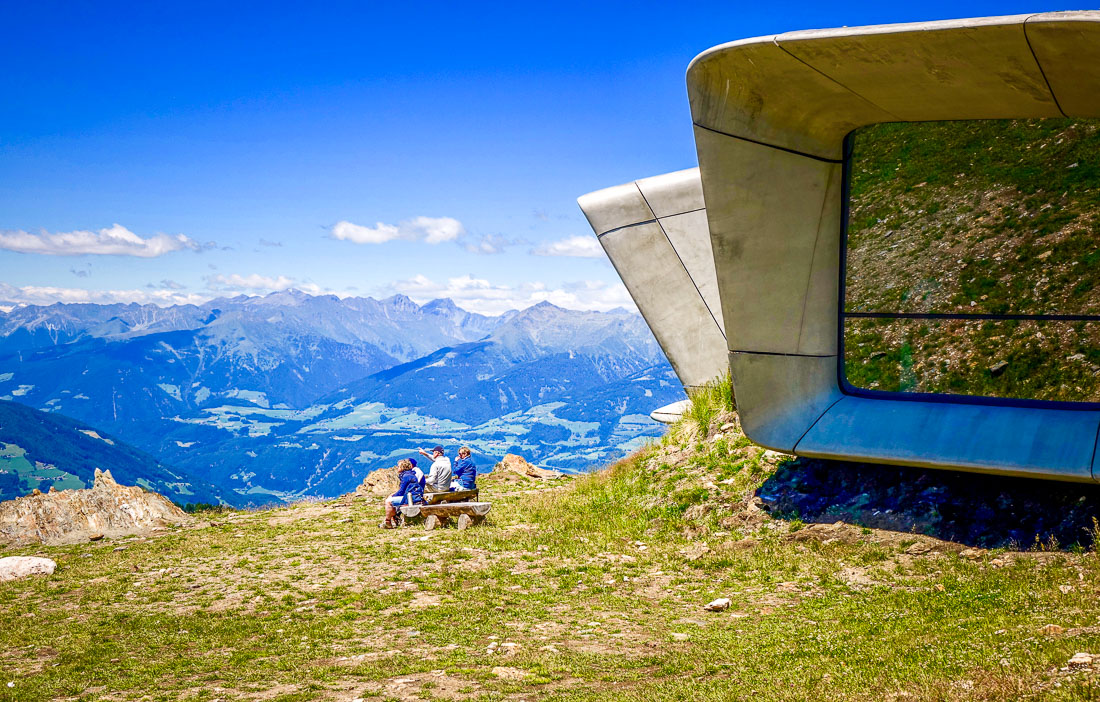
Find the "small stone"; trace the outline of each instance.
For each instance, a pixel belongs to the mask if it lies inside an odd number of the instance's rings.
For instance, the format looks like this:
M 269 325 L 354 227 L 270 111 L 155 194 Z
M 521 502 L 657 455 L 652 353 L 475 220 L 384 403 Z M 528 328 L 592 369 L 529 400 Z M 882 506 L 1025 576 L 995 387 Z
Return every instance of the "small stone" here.
M 969 548 L 960 552 L 959 556 L 966 559 L 973 560 L 980 558 L 982 554 L 981 550 Z
M 492 672 L 496 677 L 507 680 L 519 680 L 526 677 L 526 672 L 517 668 L 497 667 L 493 667 Z
M 120 547 L 116 547 L 112 550 L 115 552 L 119 552 L 124 551 L 128 548 L 125 546 L 118 546 Z
M 941 592 L 945 591 L 945 587 L 942 583 L 937 583 L 934 585 L 934 589 L 939 592 Z
M 707 611 L 712 611 L 717 612 L 727 610 L 731 605 L 731 600 L 727 598 L 718 598 L 704 605 L 704 609 Z
M 989 367 L 989 371 L 992 376 L 996 377 L 1002 374 L 1009 364 L 1007 361 L 1002 360 Z
M 1062 594 L 1068 594 L 1074 591 L 1074 587 L 1069 585 L 1061 585 L 1057 587 Z
M 1054 624 L 1048 624 L 1042 627 L 1040 631 L 1044 634 L 1048 636 L 1057 636 L 1063 634 L 1065 630 L 1064 627 Z
M 557 653 L 559 650 L 552 645 L 547 645 L 546 646 L 542 646 L 539 650 L 553 653 Z
M 1090 666 L 1092 663 L 1095 657 L 1094 655 L 1086 652 L 1077 652 L 1068 660 L 1068 665 L 1074 667 Z
M 697 561 L 712 551 L 706 544 L 699 542 L 701 543 L 696 543 L 682 551 L 685 559 L 690 562 Z
M 97 533 L 89 535 L 89 541 L 93 542 L 102 540 L 104 537 L 104 533 Z
M 1037 260 L 1044 260 L 1049 257 L 1053 254 L 1053 250 L 1047 250 L 1037 255 Z
M 686 641 L 690 638 L 688 634 L 679 632 L 673 632 L 671 635 L 672 639 L 676 641 Z

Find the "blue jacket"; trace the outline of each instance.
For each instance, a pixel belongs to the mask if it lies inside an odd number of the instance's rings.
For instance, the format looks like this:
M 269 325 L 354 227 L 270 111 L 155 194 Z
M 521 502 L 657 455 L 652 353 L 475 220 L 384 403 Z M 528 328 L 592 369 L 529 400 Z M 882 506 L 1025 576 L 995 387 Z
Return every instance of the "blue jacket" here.
M 453 476 L 464 489 L 469 490 L 476 489 L 476 481 L 477 471 L 474 462 L 469 458 L 459 458 L 453 463 L 452 470 Z
M 403 503 L 419 504 L 423 502 L 423 483 L 417 479 L 416 471 L 410 469 L 401 472 L 399 476 L 400 480 L 399 488 L 393 497 L 403 497 Z

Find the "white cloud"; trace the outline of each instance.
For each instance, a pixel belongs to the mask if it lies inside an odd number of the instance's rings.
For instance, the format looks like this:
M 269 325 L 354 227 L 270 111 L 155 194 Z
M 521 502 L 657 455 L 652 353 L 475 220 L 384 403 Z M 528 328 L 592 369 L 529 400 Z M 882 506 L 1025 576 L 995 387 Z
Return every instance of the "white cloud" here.
M 430 244 L 454 241 L 465 235 L 465 229 L 460 221 L 446 216 L 437 218 L 421 216 L 400 222 L 397 226 L 378 222 L 373 228 L 346 221 L 339 221 L 332 229 L 331 234 L 332 238 L 349 241 L 360 244 L 378 244 L 397 239 L 413 241 L 423 241 Z
M 603 281 L 591 280 L 567 283 L 551 288 L 540 282 L 525 283 L 518 286 L 498 284 L 468 275 L 449 279 L 444 283 L 439 283 L 419 274 L 415 277 L 390 284 L 392 291 L 404 294 L 421 304 L 436 298 L 449 298 L 465 310 L 493 316 L 514 309 L 523 309 L 544 301 L 569 309 L 605 311 L 620 307 L 632 310 L 637 309 L 622 283 L 609 284 Z
M 89 255 L 111 255 L 150 258 L 185 249 L 200 250 L 200 244 L 182 234 L 172 235 L 159 233 L 145 239 L 116 223 L 111 227 L 94 232 L 85 230 L 51 233 L 43 231 L 37 234 L 21 231 L 0 231 L 0 249 L 23 253 L 62 256 Z
M 214 274 L 205 276 L 206 286 L 208 290 L 225 293 L 263 294 L 293 289 L 313 295 L 336 294 L 340 297 L 348 297 L 350 292 L 337 293 L 331 288 L 324 287 L 308 280 L 302 281 L 284 275 L 272 276 L 266 276 L 258 274 L 243 275 L 239 274 Z
M 123 303 L 155 304 L 163 306 L 178 304 L 201 304 L 209 300 L 209 296 L 167 289 L 149 290 L 94 290 L 45 286 L 26 286 L 18 287 L 0 282 L 0 300 L 22 304 L 47 305 L 59 302 L 66 303 L 93 303 L 100 304 Z
M 510 239 L 501 235 L 489 234 L 481 236 L 477 242 L 465 241 L 461 243 L 462 247 L 468 252 L 478 254 L 489 255 L 503 253 L 508 246 L 524 243 L 520 240 L 514 239 Z
M 279 291 L 289 289 L 295 285 L 295 280 L 286 276 L 280 275 L 275 277 L 252 274 L 245 276 L 238 274 L 213 274 L 205 277 L 208 289 L 217 290 Z
M 605 254 L 597 239 L 593 236 L 579 235 L 546 244 L 532 250 L 532 254 L 542 256 L 579 257 L 584 258 L 604 258 Z
M 346 221 L 340 221 L 333 228 L 331 232 L 332 238 L 349 241 L 359 244 L 379 244 L 395 239 L 399 237 L 399 231 L 397 227 L 379 222 L 374 228 L 367 227 Z
M 466 233 L 462 224 L 457 220 L 449 217 L 435 218 L 420 216 L 408 222 L 403 222 L 400 227 L 409 230 L 418 239 L 422 236 L 427 243 L 434 244 L 455 240 Z

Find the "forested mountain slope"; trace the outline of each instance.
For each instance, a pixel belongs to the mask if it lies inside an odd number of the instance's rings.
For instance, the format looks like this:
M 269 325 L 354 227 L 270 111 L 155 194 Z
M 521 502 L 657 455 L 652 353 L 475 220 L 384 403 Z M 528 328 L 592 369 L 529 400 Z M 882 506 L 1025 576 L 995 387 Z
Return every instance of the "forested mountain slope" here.
M 160 461 L 112 436 L 64 416 L 36 410 L 14 402 L 0 401 L 0 501 L 22 496 L 37 488 L 46 493 L 53 487 L 64 489 L 91 487 L 95 469 L 109 470 L 118 481 L 127 485 L 138 485 L 162 494 L 179 504 L 198 503 L 220 503 L 224 495 L 232 503 L 242 503 L 229 491 L 219 489 Z

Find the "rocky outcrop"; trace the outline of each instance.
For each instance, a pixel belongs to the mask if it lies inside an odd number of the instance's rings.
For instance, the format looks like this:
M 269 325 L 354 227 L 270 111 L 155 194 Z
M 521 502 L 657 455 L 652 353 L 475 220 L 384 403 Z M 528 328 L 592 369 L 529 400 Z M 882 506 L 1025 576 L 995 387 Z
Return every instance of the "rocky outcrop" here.
M 37 491 L 28 496 L 0 503 L 0 543 L 20 545 L 36 543 L 57 544 L 82 542 L 95 537 L 116 537 L 140 533 L 159 527 L 186 522 L 190 518 L 173 503 L 157 493 L 147 492 L 139 487 L 118 485 L 109 472 L 96 469 L 92 489 L 52 491 L 44 495 Z
M 521 456 L 513 454 L 507 454 L 494 468 L 491 474 L 497 480 L 502 479 L 512 481 L 518 478 L 523 479 L 553 480 L 562 478 L 564 474 L 559 471 L 539 468 L 531 464 Z
M 39 557 L 21 556 L 0 558 L 0 582 L 19 579 L 36 575 L 50 575 L 56 570 L 56 563 L 51 559 Z
M 362 483 L 358 486 L 353 494 L 354 497 L 370 497 L 374 496 L 381 497 L 392 495 L 399 488 L 398 468 L 395 466 L 381 469 L 372 472 L 366 476 Z

